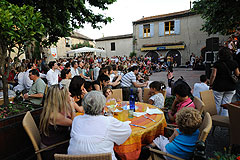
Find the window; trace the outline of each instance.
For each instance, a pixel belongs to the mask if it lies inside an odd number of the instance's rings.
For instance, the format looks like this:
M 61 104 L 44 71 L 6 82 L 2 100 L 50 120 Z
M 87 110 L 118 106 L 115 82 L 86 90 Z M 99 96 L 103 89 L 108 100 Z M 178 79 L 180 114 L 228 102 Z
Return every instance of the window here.
M 174 30 L 174 21 L 169 21 L 164 23 L 165 27 L 164 30 L 165 28 L 165 35 L 171 35 L 175 33 Z
M 111 51 L 115 51 L 115 42 L 112 42 L 111 45 Z
M 144 36 L 142 37 L 150 37 L 150 24 L 147 24 L 143 26 Z
M 71 47 L 71 39 L 69 38 L 65 38 L 66 47 Z

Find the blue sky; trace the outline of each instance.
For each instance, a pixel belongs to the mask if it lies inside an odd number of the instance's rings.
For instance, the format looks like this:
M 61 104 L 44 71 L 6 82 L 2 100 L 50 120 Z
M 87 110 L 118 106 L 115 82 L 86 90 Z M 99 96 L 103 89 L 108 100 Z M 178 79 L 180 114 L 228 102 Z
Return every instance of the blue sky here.
M 100 30 L 96 29 L 92 29 L 92 27 L 88 24 L 84 25 L 83 29 L 76 30 L 79 32 L 91 38 L 95 39 L 103 37 L 120 35 L 133 33 L 132 32 L 133 28 L 132 27 L 132 22 L 137 20 L 143 17 L 144 16 L 145 17 L 175 12 L 186 10 L 190 8 L 190 0 L 117 0 L 117 2 L 116 2 L 111 5 L 109 5 L 109 9 L 105 11 L 101 11 L 95 8 L 92 8 L 95 13 L 100 13 L 104 14 L 113 18 L 114 20 L 113 22 L 106 25 L 102 25 L 102 29 Z

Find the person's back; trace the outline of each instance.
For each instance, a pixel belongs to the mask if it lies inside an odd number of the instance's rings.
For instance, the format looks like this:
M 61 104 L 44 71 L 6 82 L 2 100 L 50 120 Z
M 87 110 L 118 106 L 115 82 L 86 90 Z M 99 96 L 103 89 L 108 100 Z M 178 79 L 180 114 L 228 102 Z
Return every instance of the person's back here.
M 193 96 L 195 96 L 199 98 L 200 98 L 200 92 L 204 91 L 209 90 L 209 86 L 205 83 L 207 83 L 207 79 L 206 75 L 201 75 L 200 78 L 200 82 L 202 83 L 195 83 L 194 86 L 193 92 Z

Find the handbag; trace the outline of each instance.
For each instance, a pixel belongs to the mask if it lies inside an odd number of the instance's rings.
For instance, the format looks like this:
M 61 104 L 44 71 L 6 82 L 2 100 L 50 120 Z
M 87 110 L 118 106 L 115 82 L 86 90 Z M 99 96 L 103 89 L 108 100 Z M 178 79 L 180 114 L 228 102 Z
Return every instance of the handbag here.
M 235 84 L 239 82 L 239 80 L 237 76 L 233 73 L 232 73 L 224 61 L 223 63 L 227 69 L 228 70 L 228 74 L 229 74 L 232 80 Z

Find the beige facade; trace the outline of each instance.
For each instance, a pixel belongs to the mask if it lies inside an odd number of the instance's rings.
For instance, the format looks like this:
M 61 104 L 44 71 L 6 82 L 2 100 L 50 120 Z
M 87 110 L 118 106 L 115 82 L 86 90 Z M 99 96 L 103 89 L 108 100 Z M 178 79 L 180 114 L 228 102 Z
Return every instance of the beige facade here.
M 128 35 L 124 35 L 116 36 L 106 37 L 98 39 L 95 40 L 96 44 L 96 48 L 100 48 L 105 50 L 106 51 L 105 53 L 101 53 L 101 57 L 102 56 L 106 57 L 119 56 L 129 56 L 132 51 L 132 46 L 133 41 L 132 38 L 132 34 L 126 34 Z M 97 57 L 98 55 L 99 57 L 100 53 L 97 53 Z
M 181 12 L 171 13 L 169 14 L 150 17 L 143 18 L 137 21 L 133 22 L 133 37 L 135 42 L 133 47 L 137 55 L 145 55 L 149 52 L 154 52 L 165 56 L 171 51 L 175 51 L 180 53 L 181 59 L 181 64 L 185 64 L 185 62 L 189 61 L 189 58 L 192 52 L 197 56 L 201 56 L 201 49 L 206 46 L 206 39 L 212 37 L 219 37 L 219 43 L 223 44 L 223 42 L 227 40 L 227 36 L 217 35 L 212 35 L 208 36 L 206 32 L 200 31 L 203 23 L 203 19 L 200 16 L 190 12 L 191 11 L 183 11 Z M 171 20 L 173 25 L 171 30 L 172 34 L 170 36 L 168 30 L 166 33 L 166 26 Z M 151 33 L 143 33 L 150 31 L 145 29 L 149 23 Z M 174 34 L 174 30 L 178 30 L 178 33 Z M 177 28 L 176 25 L 180 25 Z M 143 35 L 141 38 L 141 33 Z M 163 29 L 163 31 L 160 30 Z
M 88 41 L 89 43 L 95 47 L 95 42 L 94 44 L 93 39 L 91 39 L 79 33 L 75 32 L 74 33 L 72 36 L 64 38 L 60 38 L 55 47 L 53 44 L 49 49 L 45 49 L 45 53 L 47 53 L 47 57 L 48 61 L 54 60 L 55 59 L 71 57 L 78 56 L 73 54 L 68 54 L 67 56 L 66 52 L 71 50 L 71 46 L 75 44 L 83 43 L 84 41 Z M 54 54 L 56 51 L 56 55 Z

